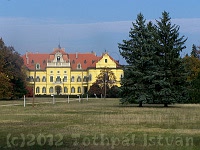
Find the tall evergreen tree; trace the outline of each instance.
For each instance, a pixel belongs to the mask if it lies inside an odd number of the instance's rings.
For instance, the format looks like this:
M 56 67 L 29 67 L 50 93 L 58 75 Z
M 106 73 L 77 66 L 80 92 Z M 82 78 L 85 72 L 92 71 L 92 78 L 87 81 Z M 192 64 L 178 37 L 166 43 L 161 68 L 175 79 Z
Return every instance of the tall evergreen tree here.
M 196 45 L 193 44 L 192 47 L 191 56 L 196 57 L 194 58 L 199 58 L 199 49 L 198 51 Z
M 169 17 L 169 13 L 165 12 L 162 13 L 162 18 L 160 18 L 160 21 L 157 21 L 156 30 L 157 28 L 157 37 L 158 45 L 157 50 L 160 58 L 159 61 L 158 75 L 159 81 L 156 87 L 155 96 L 156 100 L 161 103 L 163 103 L 166 107 L 169 104 L 186 100 L 186 90 L 185 86 L 186 82 L 186 74 L 180 54 L 181 51 L 186 48 L 184 44 L 187 39 L 184 39 L 184 36 L 179 37 L 179 26 L 171 24 L 171 18 Z
M 182 60 L 180 56 L 180 52 L 185 48 L 184 44 L 187 39 L 184 39 L 185 36 L 179 37 L 179 26 L 171 24 L 171 19 L 167 12 L 163 12 L 159 22 L 157 20 L 157 25 L 153 25 L 151 21 L 146 26 L 145 20 L 142 14 L 138 14 L 137 18 L 136 23 L 133 23 L 133 27 L 129 33 L 130 40 L 123 40 L 123 44 L 119 44 L 120 53 L 126 60 L 128 64 L 124 71 L 124 78 L 122 81 L 122 103 L 132 103 L 135 101 L 139 103 L 139 106 L 142 106 L 142 103 L 162 103 L 165 107 L 172 103 L 179 102 L 183 101 L 187 99 L 186 84 L 186 72 Z
M 153 58 L 155 51 L 154 53 L 154 48 L 152 44 L 154 39 L 152 35 L 153 35 L 154 28 L 150 22 L 147 26 L 143 15 L 141 13 L 137 15 L 136 23 L 132 23 L 133 27 L 130 31 L 129 34 L 130 39 L 128 40 L 123 40 L 123 44 L 119 44 L 120 53 L 125 59 L 129 65 L 125 68 L 124 73 L 124 77 L 122 80 L 122 96 L 121 103 L 129 103 L 138 102 L 140 107 L 141 107 L 143 102 L 144 103 L 148 102 L 153 99 L 152 98 L 152 81 L 155 67 L 154 64 Z

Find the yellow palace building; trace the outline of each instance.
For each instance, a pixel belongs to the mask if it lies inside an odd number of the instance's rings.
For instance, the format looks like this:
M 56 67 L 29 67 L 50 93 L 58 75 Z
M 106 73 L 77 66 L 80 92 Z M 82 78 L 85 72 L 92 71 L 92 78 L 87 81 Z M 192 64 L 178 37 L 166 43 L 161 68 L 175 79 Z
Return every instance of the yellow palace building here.
M 108 69 L 112 71 L 116 77 L 114 85 L 120 86 L 120 81 L 123 76 L 123 71 L 121 66 L 118 61 L 114 60 L 107 52 L 103 53 L 102 56 L 96 56 L 96 54 L 92 52 L 90 53 L 69 53 L 65 52 L 65 49 L 59 46 L 59 48 L 55 48 L 52 53 L 48 54 L 26 52 L 26 54 L 22 56 L 23 60 L 24 60 L 24 64 L 27 70 L 27 80 L 31 85 L 35 85 L 35 95 L 49 95 L 53 94 L 58 95 L 74 95 L 83 94 L 87 92 L 92 84 L 96 81 L 97 77 L 102 70 Z M 33 81 L 35 77 L 35 82 Z

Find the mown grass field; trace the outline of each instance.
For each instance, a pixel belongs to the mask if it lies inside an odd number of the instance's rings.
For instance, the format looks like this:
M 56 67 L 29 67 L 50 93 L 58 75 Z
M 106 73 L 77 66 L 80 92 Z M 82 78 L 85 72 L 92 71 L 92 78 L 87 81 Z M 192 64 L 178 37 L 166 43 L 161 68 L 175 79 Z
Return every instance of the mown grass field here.
M 73 101 L 68 104 L 66 99 L 56 99 L 56 102 L 53 106 L 51 98 L 37 98 L 35 102 L 35 108 L 30 104 L 23 108 L 23 101 L 0 101 L 0 145 L 0 149 L 82 149 L 110 149 L 159 150 L 174 150 L 200 150 L 200 104 L 180 104 L 172 105 L 165 109 L 162 105 L 146 105 L 142 108 L 133 105 L 131 106 L 123 106 L 119 105 L 119 99 L 89 99 L 89 101 L 84 100 L 83 102 Z M 4 106 L 8 104 L 22 104 L 13 106 L 12 105 Z M 26 103 L 31 103 L 31 98 Z

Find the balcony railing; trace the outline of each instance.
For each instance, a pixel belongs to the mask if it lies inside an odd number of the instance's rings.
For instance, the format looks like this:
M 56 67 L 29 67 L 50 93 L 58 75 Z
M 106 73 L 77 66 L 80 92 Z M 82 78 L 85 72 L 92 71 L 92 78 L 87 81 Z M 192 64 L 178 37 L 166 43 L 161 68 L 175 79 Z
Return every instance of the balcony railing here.
M 59 67 L 57 66 L 62 67 L 70 67 L 70 63 L 68 62 L 48 62 L 47 65 L 47 67 Z
M 53 83 L 58 84 L 62 84 L 64 82 L 60 81 L 56 81 Z

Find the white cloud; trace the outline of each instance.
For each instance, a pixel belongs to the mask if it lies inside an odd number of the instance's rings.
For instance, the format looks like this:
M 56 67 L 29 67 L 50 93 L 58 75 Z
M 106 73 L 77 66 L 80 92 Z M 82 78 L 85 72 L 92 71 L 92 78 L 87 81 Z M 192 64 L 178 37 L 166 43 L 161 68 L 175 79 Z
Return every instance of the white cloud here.
M 175 24 L 180 26 L 180 31 L 184 33 L 195 33 L 199 34 L 200 32 L 200 18 L 183 18 L 181 19 L 172 19 L 172 22 Z
M 51 30 L 53 29 L 61 31 L 64 30 L 71 33 L 73 31 L 78 31 L 82 33 L 91 32 L 91 33 L 96 32 L 117 32 L 115 33 L 122 32 L 120 33 L 129 31 L 131 26 L 132 26 L 132 21 L 124 21 L 104 22 L 91 23 L 79 24 L 68 24 L 56 22 L 55 20 L 48 19 L 44 20 L 40 19 L 18 18 L 0 18 L 0 26 L 5 28 L 6 30 L 6 27 L 10 29 L 11 28 L 16 28 L 16 29 L 20 28 L 24 28 L 25 30 L 28 28 L 32 29 L 36 29 L 40 28 L 44 30 Z M 190 32 L 199 33 L 200 31 L 200 18 L 182 18 L 180 19 L 172 19 L 172 22 L 180 26 L 181 32 L 187 32 L 192 33 Z
M 102 22 L 90 23 L 78 24 L 80 23 L 75 24 L 59 22 L 56 22 L 56 20 L 46 19 L 44 20 L 40 19 L 18 18 L 6 18 L 0 17 L 0 35 L 5 41 L 7 45 L 12 45 L 23 54 L 26 50 L 35 51 L 49 51 L 53 49 L 58 43 L 60 39 L 61 43 L 61 46 L 65 46 L 66 49 L 77 50 L 90 51 L 92 50 L 102 52 L 106 49 L 112 52 L 118 52 L 118 47 L 117 43 L 122 42 L 123 39 L 127 39 L 133 21 L 130 20 L 126 21 Z M 180 19 L 172 19 L 172 23 L 180 26 L 180 32 L 188 37 L 188 39 L 193 39 L 187 43 L 191 45 L 194 39 L 194 35 L 200 34 L 200 18 L 182 18 Z

